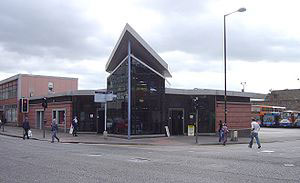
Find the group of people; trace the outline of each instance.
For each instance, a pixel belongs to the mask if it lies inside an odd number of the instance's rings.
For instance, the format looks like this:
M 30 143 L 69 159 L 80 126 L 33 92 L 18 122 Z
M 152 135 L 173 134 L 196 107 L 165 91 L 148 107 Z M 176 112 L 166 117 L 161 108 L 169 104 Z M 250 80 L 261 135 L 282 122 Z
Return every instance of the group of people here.
M 250 141 L 248 147 L 252 149 L 254 137 L 255 139 L 259 150 L 261 147 L 260 141 L 258 135 L 258 134 L 260 130 L 260 126 L 259 125 L 254 118 L 252 118 L 251 127 Z M 226 123 L 222 123 L 222 122 L 220 119 L 219 126 L 219 131 L 218 129 L 219 137 L 219 142 L 223 142 L 221 143 L 225 146 L 227 141 L 227 137 L 229 132 L 228 127 Z
M 59 143 L 60 141 L 61 140 L 57 137 L 58 127 L 58 126 L 56 118 L 54 118 L 51 123 L 51 135 L 52 139 L 51 143 L 54 143 L 55 138 Z M 30 127 L 29 121 L 27 116 L 25 116 L 22 126 L 24 130 L 23 137 L 24 141 L 26 136 L 28 140 L 30 137 L 29 133 Z M 73 136 L 77 136 L 78 125 L 78 121 L 76 116 L 75 116 L 71 124 L 71 128 L 73 128 L 73 133 L 72 131 Z
M 259 149 L 261 148 L 261 146 L 260 141 L 258 137 L 258 133 L 260 129 L 260 127 L 259 125 L 254 118 L 252 118 L 251 127 L 250 141 L 248 147 L 252 149 L 254 137 L 255 139 Z M 219 137 L 219 142 L 220 142 L 225 146 L 227 142 L 227 137 L 229 132 L 228 127 L 226 121 L 224 124 L 220 119 L 219 126 L 219 131 L 218 129 Z M 58 143 L 60 141 L 58 137 L 57 138 L 58 127 L 57 120 L 54 118 L 52 121 L 51 125 L 51 129 L 52 139 L 51 143 L 54 143 L 54 139 L 57 139 Z M 24 130 L 24 131 L 23 137 L 24 141 L 26 136 L 28 140 L 29 139 L 29 135 L 28 132 L 30 129 L 29 120 L 28 122 L 28 117 L 26 116 L 22 126 Z M 72 129 L 72 134 L 73 136 L 77 136 L 78 126 L 78 120 L 76 115 L 72 121 L 70 129 Z

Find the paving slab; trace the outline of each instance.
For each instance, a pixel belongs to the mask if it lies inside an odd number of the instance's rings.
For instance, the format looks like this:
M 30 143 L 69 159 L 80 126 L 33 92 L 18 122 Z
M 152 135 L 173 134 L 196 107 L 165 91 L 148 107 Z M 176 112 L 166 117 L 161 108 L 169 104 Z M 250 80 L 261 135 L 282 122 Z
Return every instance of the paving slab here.
M 90 133 L 78 133 L 78 137 L 74 137 L 68 133 L 60 132 L 56 135 L 60 138 L 60 143 L 74 143 L 97 144 L 103 144 L 126 145 L 163 145 L 167 146 L 170 145 L 174 146 L 197 145 L 222 145 L 218 141 L 218 136 L 198 136 L 198 143 L 196 144 L 196 136 L 177 136 L 148 138 L 132 139 L 130 140 L 122 138 L 112 137 L 109 136 L 105 138 L 102 134 Z M 296 140 L 300 140 L 300 129 L 278 129 L 262 128 L 260 133 L 260 137 L 261 143 L 268 143 L 282 141 Z M 20 138 L 22 138 L 24 132 L 21 127 L 5 126 L 4 132 L 0 128 L 0 134 Z M 33 135 L 31 139 L 45 141 L 51 141 L 51 131 L 47 130 L 45 132 L 45 138 L 43 138 L 43 130 L 37 129 L 31 129 Z M 232 141 L 228 138 L 227 145 L 236 144 L 246 144 L 249 142 L 249 138 L 238 138 L 238 141 Z

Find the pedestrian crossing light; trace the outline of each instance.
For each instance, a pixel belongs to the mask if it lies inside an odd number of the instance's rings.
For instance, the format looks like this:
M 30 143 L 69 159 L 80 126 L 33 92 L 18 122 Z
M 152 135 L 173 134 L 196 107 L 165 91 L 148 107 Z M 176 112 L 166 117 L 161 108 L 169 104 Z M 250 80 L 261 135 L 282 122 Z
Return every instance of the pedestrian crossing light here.
M 47 98 L 44 97 L 42 102 L 42 106 L 45 110 L 47 107 Z
M 24 113 L 28 113 L 29 109 L 29 100 L 26 98 L 22 98 L 21 101 L 21 112 Z

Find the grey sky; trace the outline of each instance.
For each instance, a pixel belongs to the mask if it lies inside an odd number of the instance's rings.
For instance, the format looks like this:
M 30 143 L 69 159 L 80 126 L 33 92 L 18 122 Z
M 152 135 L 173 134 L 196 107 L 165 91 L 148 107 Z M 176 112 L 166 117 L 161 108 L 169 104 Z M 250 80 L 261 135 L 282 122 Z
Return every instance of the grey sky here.
M 300 67 L 298 62 L 300 45 L 300 36 L 296 34 L 300 29 L 295 23 L 299 14 L 294 7 L 300 4 L 295 0 L 280 1 L 236 0 L 195 0 L 191 1 L 171 0 L 136 1 L 130 0 L 125 2 L 120 0 L 105 1 L 87 0 L 62 1 L 58 0 L 2 0 L 0 4 L 0 80 L 19 73 L 26 73 L 61 76 L 79 77 L 79 89 L 91 89 L 104 88 L 106 84 L 105 64 L 125 24 L 129 23 L 169 65 L 173 78 L 169 80 L 174 88 L 196 88 L 223 89 L 223 15 L 242 7 L 246 7 L 247 11 L 243 13 L 237 13 L 227 17 L 228 82 L 229 90 L 241 90 L 240 81 L 247 81 L 246 91 L 267 93 L 270 88 L 276 89 L 297 88 L 300 84 L 296 80 L 300 75 L 296 68 Z M 278 10 L 285 12 L 278 15 Z M 255 70 L 255 75 L 248 70 Z M 260 79 L 269 77 L 274 79 Z M 278 80 L 283 84 L 278 85 Z M 268 5 L 272 2 L 272 7 Z

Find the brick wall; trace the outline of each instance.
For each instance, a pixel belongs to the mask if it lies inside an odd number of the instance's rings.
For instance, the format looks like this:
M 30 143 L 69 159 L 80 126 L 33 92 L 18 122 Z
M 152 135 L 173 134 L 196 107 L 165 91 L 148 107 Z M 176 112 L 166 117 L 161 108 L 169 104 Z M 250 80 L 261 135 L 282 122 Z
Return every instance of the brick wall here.
M 229 129 L 250 129 L 251 117 L 251 104 L 249 103 L 227 103 L 227 112 L 228 110 L 227 117 L 227 122 Z M 219 122 L 221 119 L 223 123 L 224 121 L 224 102 L 217 102 L 216 107 L 216 124 L 215 122 L 216 127 L 216 131 L 218 131 L 219 127 Z
M 67 130 L 70 127 L 72 119 L 72 102 L 68 101 L 66 102 L 60 102 L 48 103 L 48 107 L 46 110 L 44 117 L 47 121 L 46 125 L 45 126 L 46 128 L 50 128 L 51 127 L 52 117 L 52 111 L 56 109 L 65 109 L 66 113 L 66 126 Z M 43 110 L 42 104 L 30 104 L 28 117 L 29 117 L 30 124 L 31 128 L 36 128 L 37 124 L 36 125 L 37 119 L 37 113 L 36 115 L 37 110 Z M 60 130 L 64 130 L 65 126 L 65 125 L 61 124 L 60 123 L 59 128 Z
M 300 111 L 300 91 L 299 89 L 295 89 L 293 90 L 279 90 L 273 91 L 269 94 L 267 96 L 265 101 L 261 102 L 253 102 L 253 104 L 264 105 L 279 106 L 286 107 L 287 110 L 295 110 Z

